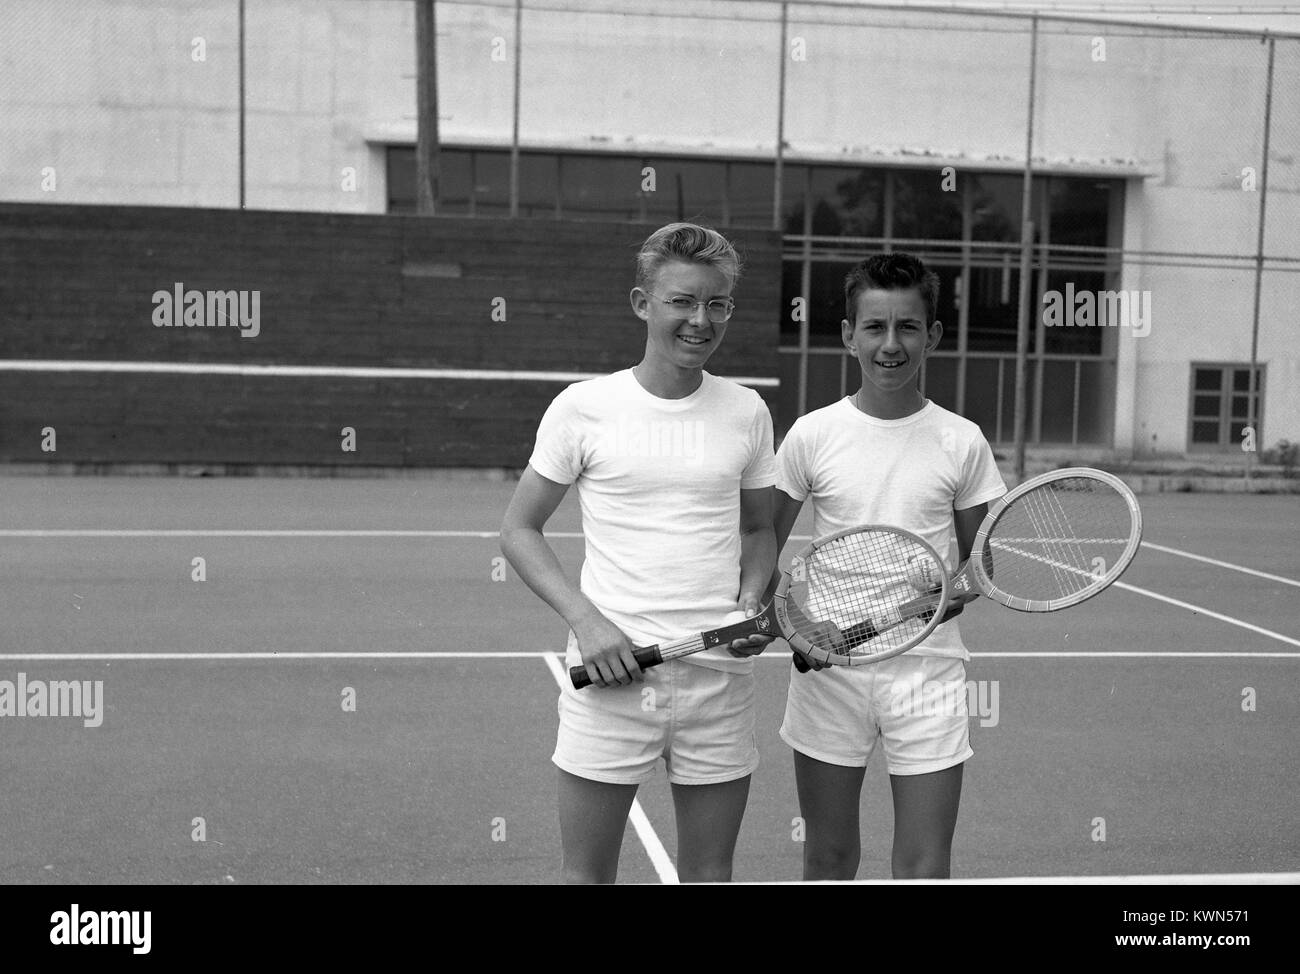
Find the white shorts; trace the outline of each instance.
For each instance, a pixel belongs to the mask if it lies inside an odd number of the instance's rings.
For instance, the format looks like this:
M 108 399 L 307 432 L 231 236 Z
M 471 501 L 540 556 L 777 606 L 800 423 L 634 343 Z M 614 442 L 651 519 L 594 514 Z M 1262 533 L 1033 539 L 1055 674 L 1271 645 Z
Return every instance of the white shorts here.
M 780 729 L 781 738 L 794 749 L 817 760 L 846 767 L 865 767 L 879 740 L 883 741 L 888 771 L 894 775 L 926 774 L 958 765 L 974 755 L 969 743 L 967 691 L 964 663 L 960 658 L 904 655 L 874 664 L 853 667 L 837 666 L 802 674 L 792 670 L 784 721 Z
M 754 771 L 759 763 L 754 726 L 754 679 L 752 673 L 726 673 L 681 660 L 672 660 L 645 671 L 645 683 L 605 688 L 593 687 L 577 690 L 566 684 L 558 701 L 560 724 L 553 762 L 564 771 L 599 782 L 638 785 L 653 777 L 658 759 L 664 758 L 670 782 L 677 784 L 715 784 L 743 778 Z

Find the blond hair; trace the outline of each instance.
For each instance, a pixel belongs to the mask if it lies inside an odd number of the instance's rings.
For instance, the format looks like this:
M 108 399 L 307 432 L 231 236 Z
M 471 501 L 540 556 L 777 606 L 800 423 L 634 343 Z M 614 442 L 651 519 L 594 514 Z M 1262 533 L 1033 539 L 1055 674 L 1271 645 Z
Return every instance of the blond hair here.
M 741 259 L 734 245 L 716 230 L 690 223 L 672 223 L 657 230 L 646 239 L 637 255 L 636 287 L 646 288 L 651 284 L 662 264 L 675 260 L 705 264 L 724 273 L 733 287 L 739 278 L 742 265 Z

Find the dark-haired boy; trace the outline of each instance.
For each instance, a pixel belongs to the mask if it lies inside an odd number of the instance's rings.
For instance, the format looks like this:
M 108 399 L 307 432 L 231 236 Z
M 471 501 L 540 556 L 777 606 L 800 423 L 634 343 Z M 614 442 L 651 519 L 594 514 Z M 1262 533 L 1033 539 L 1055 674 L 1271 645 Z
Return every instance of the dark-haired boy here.
M 989 445 L 973 423 L 923 398 L 917 380 L 924 359 L 939 343 L 943 328 L 936 318 L 939 278 L 912 255 L 897 252 L 873 257 L 852 268 L 845 280 L 846 318 L 842 323 L 842 341 L 860 363 L 860 392 L 798 419 L 778 450 L 776 525 L 778 546 L 785 543 L 805 499 L 814 506 L 814 537 L 864 523 L 885 523 L 915 532 L 947 558 L 953 540 L 964 562 L 989 503 L 1006 492 Z M 964 660 L 969 659 L 955 620 L 943 622 L 925 642 L 902 656 L 865 667 L 826 667 L 810 673 L 792 673 L 781 737 L 793 747 L 800 808 L 807 828 L 804 856 L 804 879 L 854 879 L 860 860 L 859 801 L 866 764 L 878 741 L 883 743 L 892 785 L 895 821 L 892 868 L 894 878 L 947 878 L 960 795 L 963 763 L 972 755 L 968 739 Z M 957 599 L 949 618 L 961 610 Z

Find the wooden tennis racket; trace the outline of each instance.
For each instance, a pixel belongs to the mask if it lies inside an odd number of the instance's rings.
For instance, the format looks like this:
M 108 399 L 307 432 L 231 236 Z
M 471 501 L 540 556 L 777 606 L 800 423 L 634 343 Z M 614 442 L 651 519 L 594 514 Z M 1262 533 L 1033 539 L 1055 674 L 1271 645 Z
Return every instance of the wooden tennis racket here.
M 1101 593 L 1122 575 L 1136 554 L 1141 542 L 1142 516 L 1135 495 L 1118 477 L 1093 468 L 1066 468 L 1037 476 L 1016 487 L 994 503 L 983 520 L 972 545 L 973 556 L 955 572 L 941 602 L 936 595 L 923 595 L 897 608 L 901 615 L 931 611 L 954 594 L 975 593 L 1002 605 L 1022 612 L 1052 612 L 1076 605 Z M 805 672 L 809 667 L 795 655 L 795 666 Z
M 866 524 L 817 539 L 798 552 L 780 578 L 771 601 L 753 618 L 670 642 L 634 649 L 634 657 L 643 670 L 669 660 L 731 643 L 735 639 L 761 634 L 784 637 L 794 648 L 823 663 L 852 666 L 873 663 L 899 655 L 923 641 L 939 623 L 934 608 L 945 603 L 950 581 L 937 552 L 919 536 L 896 528 Z M 593 681 L 586 666 L 574 666 L 569 669 L 574 688 L 586 687 Z M 926 605 L 916 605 L 919 594 L 930 600 Z

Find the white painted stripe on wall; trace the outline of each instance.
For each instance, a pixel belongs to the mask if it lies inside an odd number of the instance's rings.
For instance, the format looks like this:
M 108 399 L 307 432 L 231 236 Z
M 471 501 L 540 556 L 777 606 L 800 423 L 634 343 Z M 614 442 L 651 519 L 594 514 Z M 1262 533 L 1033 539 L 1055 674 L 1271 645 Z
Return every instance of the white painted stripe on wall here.
M 256 364 L 54 360 L 0 360 L 0 371 L 30 372 L 143 373 L 155 374 L 234 375 L 249 377 L 290 377 L 295 378 L 328 377 L 360 379 L 432 379 L 490 381 L 574 382 L 601 377 L 607 373 L 519 370 L 368 367 L 269 365 Z M 779 388 L 779 379 L 773 377 L 725 376 L 729 380 L 748 387 Z

